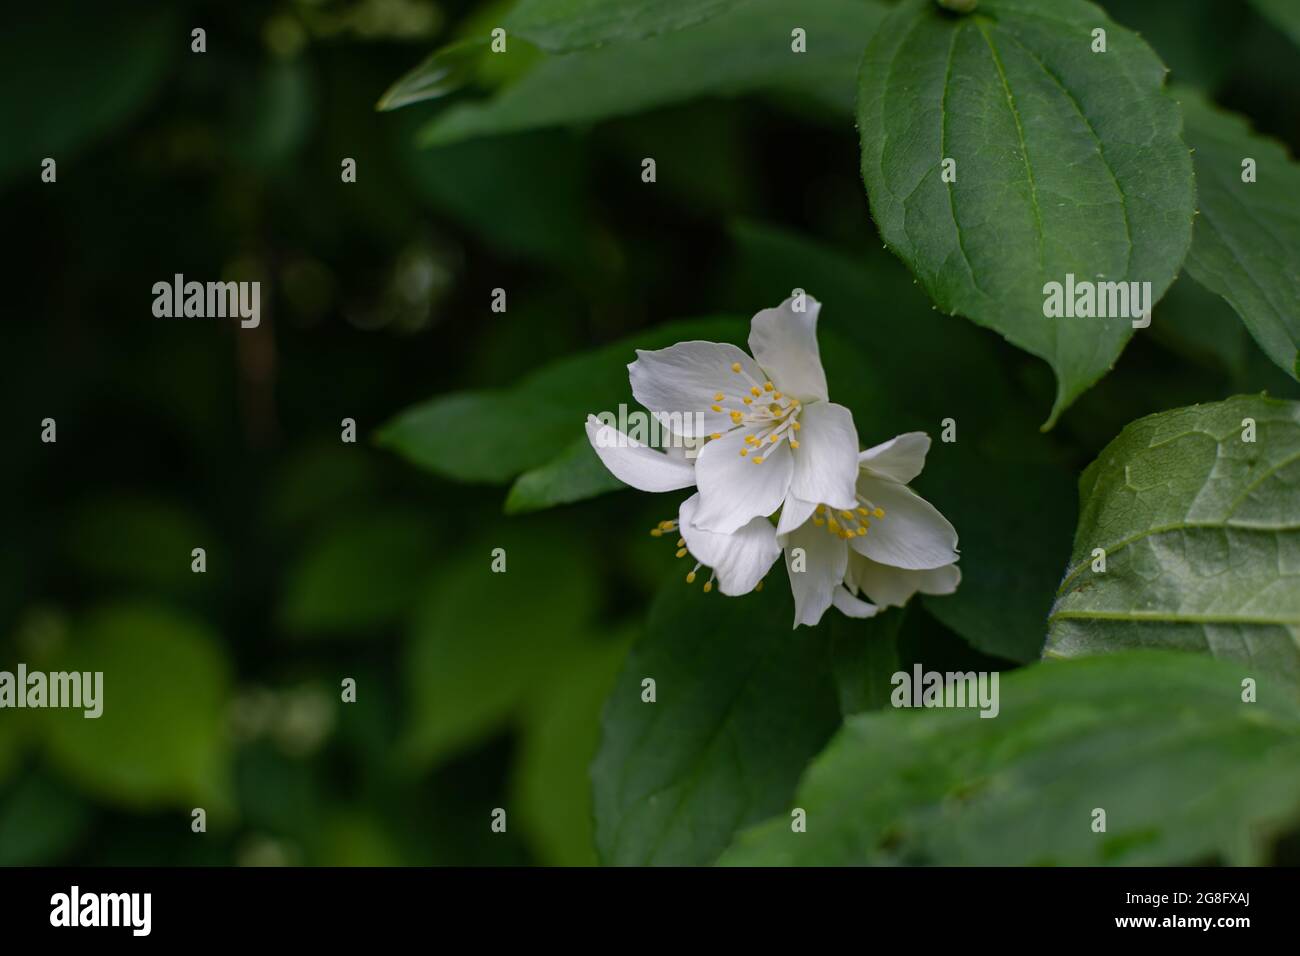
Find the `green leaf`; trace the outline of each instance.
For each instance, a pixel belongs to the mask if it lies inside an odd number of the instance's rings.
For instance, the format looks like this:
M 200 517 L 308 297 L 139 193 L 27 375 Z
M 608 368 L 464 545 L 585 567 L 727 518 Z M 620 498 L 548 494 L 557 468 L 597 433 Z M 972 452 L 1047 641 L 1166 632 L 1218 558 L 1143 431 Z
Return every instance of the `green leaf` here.
M 288 572 L 286 590 L 279 612 L 282 624 L 291 634 L 327 634 L 377 628 L 389 623 L 411 603 L 433 560 L 436 541 L 429 523 L 419 511 L 387 511 L 345 518 L 330 527 L 310 545 Z
M 807 832 L 792 833 L 788 816 L 779 816 L 741 836 L 720 862 L 737 865 L 937 864 L 942 865 L 1176 865 L 1224 861 L 1234 865 L 1265 862 L 1272 841 L 1300 818 L 1300 708 L 1294 698 L 1278 696 L 1242 703 L 1240 666 L 1184 654 L 1133 652 L 1106 658 L 1037 664 L 1001 679 L 998 717 L 983 720 L 976 708 L 913 712 L 893 710 L 851 717 L 804 777 L 792 804 L 807 811 Z M 1106 832 L 1092 831 L 1095 808 L 1106 811 Z
M 597 850 L 603 863 L 625 865 L 697 865 L 712 862 L 737 830 L 780 810 L 809 758 L 820 749 L 840 722 L 836 690 L 825 629 L 791 631 L 793 608 L 784 574 L 775 573 L 762 592 L 735 599 L 702 592 L 699 581 L 692 588 L 677 580 L 666 585 L 652 608 L 645 635 L 631 652 L 605 709 L 599 752 L 592 766 Z M 643 679 L 655 680 L 655 703 L 643 702 Z
M 1300 8 L 1291 0 L 1252 0 L 1254 7 L 1295 43 L 1300 46 Z
M 504 505 L 506 514 L 520 514 L 587 499 L 626 487 L 612 475 L 595 454 L 584 433 L 558 456 L 545 464 L 521 474 L 510 489 Z
M 488 40 L 481 36 L 456 41 L 436 50 L 395 82 L 381 97 L 375 108 L 381 111 L 390 111 L 412 104 L 442 97 L 463 87 L 473 80 L 483 59 L 489 52 Z
M 900 668 L 899 631 L 907 611 L 903 608 L 889 610 L 870 619 L 855 619 L 830 611 L 827 616 L 833 659 L 833 671 L 839 694 L 841 712 L 846 715 L 882 708 L 889 702 L 892 675 Z
M 438 475 L 458 481 L 501 483 L 563 455 L 581 435 L 587 414 L 614 410 L 631 399 L 626 367 L 638 348 L 655 349 L 686 340 L 743 341 L 747 329 L 736 320 L 715 318 L 677 322 L 653 328 L 630 339 L 554 363 L 525 378 L 514 389 L 456 393 L 438 397 L 405 411 L 381 430 L 377 438 L 379 445 L 395 450 L 414 463 Z
M 760 91 L 789 91 L 806 94 L 842 113 L 851 112 L 853 83 L 862 48 L 880 22 L 885 8 L 875 0 L 804 0 L 795 16 L 785 0 L 751 0 L 724 14 L 688 29 L 633 43 L 626 43 L 545 58 L 515 84 L 485 103 L 458 105 L 437 118 L 423 132 L 421 141 L 428 146 L 470 138 L 549 126 L 589 123 L 704 96 L 730 96 Z M 791 31 L 797 25 L 806 31 L 807 51 L 793 53 Z
M 432 578 L 410 629 L 402 667 L 408 694 L 410 719 L 406 742 L 406 754 L 419 766 L 433 765 L 500 729 L 520 710 L 526 698 L 581 646 L 588 610 L 595 605 L 595 583 L 581 552 L 568 543 L 563 562 L 556 560 L 557 527 L 509 523 L 475 542 Z M 495 548 L 505 550 L 505 572 L 492 571 Z
M 597 749 L 601 714 L 631 641 L 621 635 L 582 647 L 555 676 L 538 683 L 536 697 L 525 706 L 522 722 L 522 737 L 513 775 L 518 815 L 542 864 L 554 866 L 596 866 L 591 785 L 588 769 Z
M 0 62 L 5 62 L 8 81 L 0 98 L 0 129 L 4 129 L 6 147 L 0 154 L 0 182 L 21 174 L 38 182 L 41 162 L 47 156 L 59 162 L 60 181 L 72 173 L 74 152 L 124 123 L 145 104 L 164 79 L 175 52 L 188 47 L 188 32 L 177 29 L 177 11 L 166 6 L 137 5 L 122 9 L 52 0 L 24 10 L 22 16 L 9 17 L 0 36 Z
M 52 763 L 82 787 L 109 801 L 133 808 L 188 807 L 226 808 L 229 797 L 227 732 L 228 667 L 216 636 L 200 621 L 162 607 L 145 604 L 120 604 L 94 612 L 83 624 L 68 650 L 50 667 L 52 671 L 102 672 L 102 715 L 87 719 L 80 708 L 42 711 L 47 748 Z
M 1179 88 L 1188 139 L 1194 150 L 1200 212 L 1186 266 L 1191 276 L 1231 304 L 1265 353 L 1293 378 L 1300 379 L 1300 220 L 1300 167 L 1290 160 L 1283 145 L 1252 133 L 1247 122 L 1240 116 L 1218 109 L 1190 88 Z M 1242 181 L 1244 158 L 1255 159 L 1257 180 L 1249 183 Z
M 1255 678 L 1279 678 L 1294 686 L 1300 684 L 1300 524 L 1297 520 L 1297 488 L 1300 484 L 1300 404 L 1259 397 L 1237 397 L 1227 401 L 1155 414 L 1130 424 L 1085 471 L 1080 481 L 1081 515 L 1071 558 L 1052 610 L 1046 653 L 1060 658 L 1143 646 L 1197 650 L 1251 665 Z M 1105 550 L 1105 572 L 1094 571 L 1094 549 Z M 1245 441 L 1247 419 L 1253 420 L 1254 441 Z
M 1056 461 L 1051 438 L 1040 433 L 1022 394 L 1011 386 L 994 337 L 970 324 L 933 311 L 897 260 L 875 247 L 856 256 L 786 233 L 750 224 L 735 229 L 741 266 L 735 281 L 737 300 L 757 309 L 800 286 L 822 302 L 819 335 L 832 398 L 850 408 L 863 446 L 870 446 L 907 431 L 924 430 L 933 440 L 926 467 L 914 487 L 953 522 L 960 536 L 962 583 L 954 595 L 923 599 L 927 608 L 975 647 L 1007 660 L 1030 661 L 1041 653 L 1047 615 L 1076 520 L 1073 474 Z M 952 442 L 944 441 L 945 421 L 953 421 Z
M 507 32 L 516 33 L 550 52 L 561 52 L 623 40 L 635 40 L 682 29 L 715 17 L 741 4 L 745 0 L 521 0 L 506 22 Z
M 885 241 L 909 266 L 941 309 L 995 329 L 1014 344 L 1048 361 L 1057 376 L 1057 391 L 1047 428 L 1076 397 L 1110 369 L 1133 332 L 1129 318 L 1046 318 L 1044 285 L 1076 279 L 1150 283 L 1154 304 L 1177 274 L 1190 242 L 1195 195 L 1190 156 L 1180 138 L 1179 108 L 1162 90 L 1164 67 L 1143 41 L 1083 1 L 984 0 L 974 16 L 952 17 L 930 0 L 907 0 L 878 29 L 863 58 L 858 116 L 862 143 L 862 171 L 874 217 Z M 1106 29 L 1108 52 L 1091 53 L 1092 31 Z M 942 181 L 943 159 L 955 159 L 955 182 Z

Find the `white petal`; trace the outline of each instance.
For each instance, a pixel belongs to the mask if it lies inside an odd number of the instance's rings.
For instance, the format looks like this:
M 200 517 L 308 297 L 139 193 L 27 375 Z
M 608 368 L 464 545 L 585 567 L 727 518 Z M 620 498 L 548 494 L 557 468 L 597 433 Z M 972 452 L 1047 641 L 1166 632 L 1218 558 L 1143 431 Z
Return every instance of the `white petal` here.
M 820 358 L 816 334 L 816 324 L 821 304 L 810 297 L 805 297 L 805 312 L 794 312 L 794 298 L 788 299 L 778 307 L 760 311 L 752 320 L 749 341 L 750 349 L 758 363 L 766 372 L 777 389 L 802 401 L 828 400 L 827 382 Z
M 858 491 L 875 506 L 882 508 L 886 515 L 880 519 L 871 519 L 868 534 L 852 538 L 853 549 L 877 562 L 900 568 L 920 569 L 935 568 L 955 562 L 958 557 L 955 551 L 958 539 L 955 529 L 934 507 L 902 484 L 863 475 L 859 478 Z
M 776 531 L 778 535 L 786 535 L 805 523 L 812 515 L 817 506 L 817 502 L 805 501 L 793 495 L 788 495 L 782 507 Z
M 859 463 L 875 476 L 907 484 L 919 475 L 924 467 L 926 456 L 931 445 L 930 437 L 925 432 L 910 432 L 898 436 L 861 452 L 858 458 Z
M 685 500 L 679 510 L 679 528 L 690 554 L 699 562 L 713 570 L 722 594 L 735 597 L 750 592 L 767 573 L 781 553 L 774 528 L 767 518 L 755 518 L 732 534 L 720 534 L 699 528 L 694 522 L 701 497 L 698 493 Z
M 758 433 L 753 427 L 734 430 L 706 444 L 696 459 L 695 474 L 702 501 L 695 519 L 697 525 L 708 530 L 723 533 L 732 533 L 755 517 L 771 515 L 783 503 L 789 487 L 792 468 L 791 453 L 785 442 L 780 442 L 768 452 L 765 448 L 761 463 L 755 464 L 755 449 L 743 457 L 738 453 L 746 447 L 744 438 Z
M 695 482 L 695 470 L 692 463 L 681 457 L 674 457 L 634 441 L 613 427 L 602 423 L 593 415 L 588 415 L 586 430 L 591 445 L 608 470 L 617 478 L 627 484 L 642 491 L 657 492 L 669 491 L 693 486 Z
M 818 527 L 809 521 L 782 539 L 792 592 L 795 603 L 794 627 L 804 624 L 811 626 L 816 625 L 831 604 L 833 591 L 842 584 L 849 552 L 845 541 L 827 532 L 824 527 Z M 804 570 L 798 571 L 795 549 L 802 549 Z
M 956 563 L 925 570 L 903 569 L 880 564 L 855 553 L 850 556 L 847 578 L 850 584 L 881 607 L 902 606 L 917 592 L 934 595 L 952 594 L 960 583 L 960 571 Z
M 687 436 L 723 432 L 733 427 L 728 412 L 712 412 L 713 407 L 742 409 L 741 398 L 751 386 L 764 382 L 764 374 L 751 357 L 736 345 L 698 341 L 687 341 L 656 351 L 637 350 L 638 359 L 628 366 L 632 391 L 637 400 L 675 433 Z M 702 425 L 696 426 L 695 413 L 702 415 Z M 733 372 L 733 366 L 739 362 L 742 372 Z M 715 400 L 718 392 L 725 396 L 721 401 Z
M 819 402 L 803 407 L 798 420 L 802 429 L 796 433 L 800 448 L 792 450 L 794 465 L 789 492 L 806 501 L 824 503 L 838 509 L 852 509 L 857 505 L 855 484 L 858 476 L 857 448 L 858 439 L 851 412 L 843 406 L 827 402 Z
M 832 592 L 832 601 L 835 607 L 847 616 L 858 618 L 867 618 L 872 617 L 881 609 L 877 606 L 862 600 L 852 595 L 843 586 L 839 586 Z

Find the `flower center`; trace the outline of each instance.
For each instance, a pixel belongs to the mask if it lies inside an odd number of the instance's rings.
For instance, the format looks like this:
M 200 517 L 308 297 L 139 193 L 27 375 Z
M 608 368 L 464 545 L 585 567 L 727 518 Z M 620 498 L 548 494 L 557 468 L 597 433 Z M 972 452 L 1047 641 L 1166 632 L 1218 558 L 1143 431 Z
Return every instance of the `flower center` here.
M 819 504 L 815 510 L 812 520 L 816 527 L 825 527 L 828 532 L 844 540 L 868 534 L 871 518 L 878 520 L 885 518 L 885 509 L 873 505 L 870 501 L 861 495 L 857 495 L 858 506 L 853 510 L 833 509 L 824 504 Z
M 745 438 L 745 446 L 738 453 L 756 464 L 761 464 L 767 455 L 784 441 L 794 450 L 800 446 L 795 434 L 801 429 L 798 419 L 802 406 L 798 399 L 783 395 L 771 381 L 757 382 L 743 368 L 739 361 L 731 364 L 730 394 L 726 388 L 711 395 L 711 411 L 729 414 L 734 428 L 747 428 L 756 430 Z M 714 433 L 709 438 L 718 439 L 721 433 Z

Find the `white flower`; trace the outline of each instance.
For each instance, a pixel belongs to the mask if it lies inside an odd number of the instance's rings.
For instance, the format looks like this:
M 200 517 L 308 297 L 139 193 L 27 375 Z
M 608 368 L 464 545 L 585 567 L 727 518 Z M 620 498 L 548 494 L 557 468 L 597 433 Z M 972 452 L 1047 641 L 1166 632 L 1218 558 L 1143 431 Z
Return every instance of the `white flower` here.
M 914 593 L 945 594 L 954 592 L 960 580 L 956 529 L 931 505 L 905 486 L 921 472 L 931 441 L 924 433 L 915 432 L 902 435 L 860 453 L 855 502 L 848 508 L 800 500 L 788 501 L 778 526 L 796 606 L 794 625 L 815 625 L 832 604 L 851 617 L 869 617 L 888 606 L 902 606 Z M 864 593 L 870 602 L 857 597 Z
M 696 522 L 700 501 L 698 493 L 682 502 L 676 527 L 680 534 L 679 557 L 684 550 L 697 561 L 685 579 L 691 584 L 702 566 L 710 569 L 712 574 L 704 586 L 707 593 L 716 577 L 720 592 L 729 596 L 740 596 L 761 587 L 762 580 L 781 553 L 774 527 L 766 517 L 755 517 L 735 532 L 721 533 L 702 528 Z
M 850 410 L 829 401 L 816 338 L 816 322 L 821 305 L 811 298 L 800 297 L 805 311 L 796 311 L 793 297 L 778 307 L 759 312 L 752 320 L 749 344 L 753 358 L 734 345 L 701 341 L 684 342 L 656 351 L 637 350 L 638 359 L 628 366 L 633 394 L 674 436 L 701 444 L 694 462 L 631 441 L 612 427 L 589 417 L 587 433 L 599 457 L 616 477 L 642 490 L 663 491 L 695 485 L 700 489 L 692 526 L 725 535 L 750 527 L 754 519 L 774 514 L 789 497 L 845 508 L 854 507 L 857 437 Z
M 661 451 L 634 440 L 611 425 L 603 423 L 594 415 L 587 415 L 586 430 L 590 443 L 605 466 L 615 477 L 627 484 L 642 491 L 661 492 L 695 486 L 695 462 L 685 455 L 686 447 L 671 447 L 666 451 Z

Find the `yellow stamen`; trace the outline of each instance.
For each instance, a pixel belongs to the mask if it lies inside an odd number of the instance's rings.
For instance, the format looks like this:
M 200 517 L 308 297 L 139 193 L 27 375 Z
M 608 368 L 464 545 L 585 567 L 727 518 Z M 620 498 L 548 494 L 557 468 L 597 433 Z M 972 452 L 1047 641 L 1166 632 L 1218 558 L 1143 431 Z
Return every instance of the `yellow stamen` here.
M 654 537 L 662 537 L 663 532 L 660 528 L 656 528 L 650 530 L 650 535 Z
M 820 527 L 825 525 L 825 519 L 818 517 L 814 517 L 813 520 L 814 525 Z
M 845 510 L 841 510 L 840 513 L 841 517 L 847 520 L 853 520 L 853 513 L 849 511 Z
M 801 426 L 800 422 L 796 420 L 792 424 L 793 430 L 800 430 Z
M 704 584 L 703 588 L 703 592 L 707 593 L 711 592 L 713 585 L 712 581 L 709 581 Z
M 756 464 L 760 464 L 764 461 L 763 456 L 756 456 L 751 460 Z
M 715 394 L 714 399 L 715 402 L 721 402 L 724 398 L 724 393 L 720 392 Z
M 696 571 L 691 571 L 686 575 L 685 580 L 688 584 L 694 583 L 696 576 Z
M 878 519 L 882 518 L 886 515 L 884 509 L 878 507 L 873 511 L 874 516 Z
M 712 433 L 709 437 L 714 440 L 720 439 L 722 434 L 718 433 Z
M 772 382 L 769 381 L 764 383 L 763 387 L 764 391 L 771 392 L 774 390 L 774 386 Z
M 743 398 L 743 403 L 747 405 L 753 404 L 752 403 L 752 399 L 748 397 L 744 397 L 746 398 Z
M 721 413 L 723 410 L 720 405 L 714 404 L 711 406 L 711 410 L 716 413 Z
M 754 591 L 758 592 L 762 591 L 764 585 L 764 581 L 760 580 L 755 586 Z
M 731 366 L 731 370 L 735 373 L 739 373 L 741 370 L 741 364 L 738 362 L 733 362 Z
M 858 528 L 856 532 L 857 536 L 863 536 L 867 534 L 867 527 L 863 526 Z
M 815 514 L 820 515 L 824 514 L 826 510 L 825 505 L 819 504 L 815 510 Z
M 858 514 L 864 517 L 868 517 L 871 513 L 864 507 L 859 506 L 856 510 Z
M 800 446 L 798 440 L 791 439 L 789 442 L 790 447 L 793 449 L 798 449 Z
M 682 558 L 688 553 L 686 548 L 679 548 L 676 552 L 676 558 Z
M 740 457 L 744 457 L 747 455 L 748 449 L 743 447 L 739 452 Z

